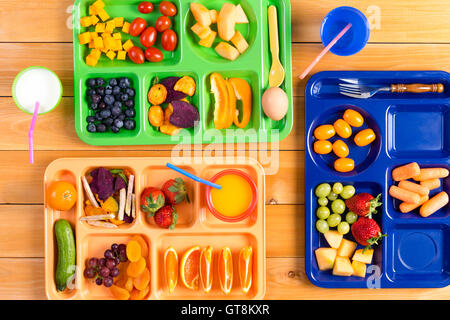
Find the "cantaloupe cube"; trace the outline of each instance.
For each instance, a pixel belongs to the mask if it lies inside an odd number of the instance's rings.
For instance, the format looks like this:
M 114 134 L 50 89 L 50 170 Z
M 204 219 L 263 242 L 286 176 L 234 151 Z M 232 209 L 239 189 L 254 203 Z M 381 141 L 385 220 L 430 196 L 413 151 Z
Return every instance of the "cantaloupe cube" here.
M 97 12 L 97 14 L 100 18 L 101 20 L 105 22 L 106 21 L 110 18 L 109 14 L 103 9 L 99 9 Z
M 116 56 L 116 53 L 113 51 L 109 51 L 106 55 L 110 60 L 114 60 Z
M 248 49 L 249 45 L 248 43 L 239 31 L 236 30 L 235 34 L 231 40 L 231 41 L 233 44 L 239 51 L 242 54 Z
M 208 26 L 206 27 L 202 26 L 199 22 L 191 27 L 191 29 L 200 39 L 204 39 L 208 37 L 211 33 L 212 31 L 210 27 Z
M 224 42 L 222 42 L 218 44 L 215 49 L 218 54 L 224 58 L 225 58 L 232 61 L 236 60 L 239 56 L 240 54 L 238 50 L 234 47 L 228 43 Z
M 318 266 L 320 270 L 329 270 L 333 269 L 337 253 L 337 250 L 333 248 L 328 248 L 322 247 L 324 248 L 319 248 L 315 250 L 315 254 Z
M 350 257 L 353 253 L 355 250 L 357 246 L 357 243 L 344 239 L 343 239 L 341 243 L 339 249 L 338 247 L 337 255 L 341 257 L 345 257 L 350 258 Z
M 131 23 L 125 22 L 123 23 L 122 32 L 128 34 L 129 34 L 130 24 Z
M 201 25 L 207 27 L 211 25 L 211 18 L 209 10 L 204 6 L 202 4 L 191 2 L 190 7 L 190 9 L 196 21 Z
M 337 249 L 338 249 L 340 245 L 343 238 L 343 235 L 337 231 L 335 230 L 330 230 L 324 234 L 324 236 L 328 243 L 330 247 Z
M 116 27 L 118 28 L 123 27 L 124 23 L 124 18 L 122 17 L 117 17 L 113 19 L 114 22 Z
M 363 263 L 359 261 L 354 260 L 352 261 L 353 275 L 358 277 L 365 278 L 366 274 L 366 264 Z
M 101 51 L 98 49 L 93 49 L 90 51 L 90 55 L 98 60 L 101 56 Z
M 95 48 L 99 49 L 103 49 L 104 47 L 104 43 L 103 38 L 99 37 L 95 39 L 94 40 Z
M 115 21 L 111 20 L 106 23 L 105 33 L 106 32 L 112 33 L 116 27 L 114 22 Z
M 333 275 L 338 276 L 350 276 L 354 273 L 353 268 L 349 258 L 345 257 L 338 257 L 340 256 L 336 257 L 333 269 Z
M 99 21 L 99 19 L 96 15 L 92 15 L 90 16 L 91 22 L 91 24 L 95 26 Z
M 101 33 L 105 32 L 106 24 L 104 23 L 98 23 L 95 27 L 95 32 L 100 33 Z
M 86 58 L 86 64 L 90 66 L 94 67 L 97 65 L 98 61 L 99 60 L 94 57 L 90 55 L 89 54 Z
M 200 40 L 199 43 L 202 46 L 209 48 L 211 48 L 216 38 L 217 34 L 217 32 L 213 31 L 212 30 L 208 37 L 205 38 Z
M 134 44 L 131 40 L 130 38 L 129 40 L 124 43 L 123 45 L 123 49 L 128 52 L 133 46 L 134 48 Z
M 91 37 L 90 32 L 87 32 L 79 34 L 79 43 L 82 45 L 87 44 L 91 41 Z
M 117 60 L 126 60 L 127 52 L 125 51 L 119 51 L 117 55 Z
M 363 252 L 365 250 L 361 249 L 359 249 L 355 251 L 355 252 L 352 259 L 354 261 L 358 261 L 365 264 L 371 264 L 372 262 L 373 254 L 374 250 L 372 249 L 368 249 Z
M 80 18 L 80 25 L 83 27 L 88 27 L 92 25 L 91 17 L 89 16 L 84 17 Z
M 113 38 L 117 40 L 121 40 L 121 33 L 117 32 L 113 34 L 112 33 Z
M 237 24 L 245 24 L 249 23 L 249 21 L 246 14 L 245 13 L 241 5 L 240 4 L 236 6 L 235 13 L 235 20 Z
M 211 21 L 212 24 L 216 24 L 217 22 L 218 15 L 218 11 L 216 10 L 210 10 L 209 13 L 210 13 Z
M 98 1 L 95 1 L 92 5 L 94 8 L 99 9 L 103 9 L 105 7 L 105 3 L 101 0 L 96 0 Z

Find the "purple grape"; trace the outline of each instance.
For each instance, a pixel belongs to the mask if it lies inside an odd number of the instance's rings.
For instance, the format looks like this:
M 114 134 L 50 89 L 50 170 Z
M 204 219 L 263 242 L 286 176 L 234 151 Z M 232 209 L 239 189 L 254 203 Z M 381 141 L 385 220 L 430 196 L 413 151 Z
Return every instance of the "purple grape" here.
M 96 279 L 95 282 L 98 286 L 101 286 L 103 283 L 103 279 L 99 277 L 99 278 Z
M 115 260 L 116 265 L 117 267 L 120 263 L 120 260 L 117 256 L 114 260 Z
M 104 267 L 106 264 L 106 259 L 105 258 L 101 258 L 99 261 L 99 265 L 100 267 Z
M 104 286 L 108 288 L 112 286 L 113 284 L 113 279 L 110 277 L 106 277 L 108 278 L 105 278 L 103 282 L 104 282 Z
M 84 271 L 84 277 L 90 279 L 94 278 L 96 274 L 95 270 L 92 268 L 86 268 Z
M 103 267 L 101 268 L 99 273 L 101 277 L 108 277 L 110 273 L 110 269 L 106 267 Z
M 112 269 L 115 267 L 116 267 L 115 259 L 107 259 L 106 263 L 106 267 L 111 270 Z
M 111 278 L 112 276 L 113 278 L 118 276 L 120 272 L 118 268 L 117 267 L 113 267 L 115 268 L 111 269 L 110 274 Z
M 126 262 L 128 259 L 126 255 L 127 254 L 122 254 L 122 252 L 119 256 L 120 262 Z
M 126 245 L 124 244 L 120 244 L 118 248 L 120 252 L 125 251 L 126 251 Z
M 89 259 L 88 263 L 88 267 L 95 268 L 97 268 L 99 264 L 99 260 L 96 258 L 92 258 L 90 259 Z
M 117 251 L 119 249 L 119 245 L 115 243 L 111 246 L 112 251 Z
M 108 249 L 108 250 L 105 251 L 104 256 L 106 259 L 110 259 L 114 258 L 113 252 L 112 251 Z

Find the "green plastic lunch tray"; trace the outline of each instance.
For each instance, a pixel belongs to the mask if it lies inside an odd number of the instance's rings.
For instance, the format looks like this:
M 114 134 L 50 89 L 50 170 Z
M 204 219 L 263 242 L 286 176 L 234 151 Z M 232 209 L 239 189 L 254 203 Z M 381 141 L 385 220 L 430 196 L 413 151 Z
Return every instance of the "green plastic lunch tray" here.
M 78 137 L 87 144 L 101 146 L 126 145 L 156 145 L 263 142 L 274 142 L 283 140 L 291 132 L 293 123 L 292 56 L 291 33 L 291 9 L 289 0 L 200 0 L 194 1 L 203 4 L 209 9 L 219 10 L 225 2 L 241 4 L 251 23 L 237 25 L 237 28 L 249 42 L 250 48 L 235 61 L 229 61 L 221 57 L 215 52 L 214 48 L 220 41 L 217 37 L 212 49 L 199 46 L 197 36 L 190 30 L 195 21 L 189 8 L 191 1 L 171 0 L 178 7 L 178 14 L 172 18 L 173 28 L 178 36 L 178 46 L 174 52 L 164 52 L 164 61 L 157 63 L 146 62 L 140 65 L 135 64 L 127 57 L 126 61 L 110 60 L 103 54 L 96 67 L 86 66 L 85 59 L 90 49 L 85 45 L 79 45 L 78 35 L 87 29 L 80 26 L 80 17 L 88 16 L 88 8 L 95 0 L 75 0 L 73 13 L 74 27 L 74 69 L 75 125 Z M 108 79 L 125 76 L 131 79 L 136 92 L 135 102 L 136 106 L 136 129 L 132 131 L 122 130 L 117 135 L 111 132 L 101 133 L 88 133 L 86 118 L 93 113 L 88 107 L 86 96 L 86 82 L 88 78 L 101 77 Z M 161 133 L 150 124 L 147 117 L 150 104 L 147 99 L 147 95 L 153 81 L 157 76 L 160 80 L 173 76 L 192 76 L 196 81 L 197 86 L 195 95 L 189 101 L 199 109 L 200 123 L 194 128 L 182 131 L 179 135 L 172 137 Z M 238 77 L 247 80 L 252 87 L 254 103 L 250 122 L 245 130 L 238 130 L 234 125 L 228 130 L 215 131 L 213 122 L 214 98 L 210 91 L 210 74 L 217 72 L 227 78 Z M 286 77 L 282 87 L 286 92 L 290 101 L 288 115 L 282 121 L 273 121 L 265 116 L 261 104 L 262 95 L 268 87 L 268 78 L 272 61 L 269 44 L 268 17 L 267 11 L 270 5 L 275 5 L 278 10 L 280 49 L 280 59 L 286 71 Z M 160 15 L 158 8 L 159 1 L 153 3 L 156 9 L 150 14 L 140 14 L 136 8 L 141 1 L 113 0 L 104 0 L 108 14 L 112 17 L 124 17 L 126 21 L 131 23 L 137 16 L 143 18 L 152 26 Z M 133 43 L 144 49 L 140 44 L 139 39 L 122 33 L 122 42 L 132 38 Z M 156 47 L 161 48 L 159 35 Z

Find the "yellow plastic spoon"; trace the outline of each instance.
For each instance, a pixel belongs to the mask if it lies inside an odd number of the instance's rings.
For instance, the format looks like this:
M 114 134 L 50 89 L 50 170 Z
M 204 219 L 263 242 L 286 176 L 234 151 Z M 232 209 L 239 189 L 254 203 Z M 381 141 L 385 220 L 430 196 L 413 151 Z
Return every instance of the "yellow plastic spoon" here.
M 270 48 L 272 55 L 272 65 L 269 76 L 269 87 L 279 87 L 284 82 L 285 76 L 285 71 L 280 61 L 279 56 L 279 44 L 278 25 L 277 8 L 271 4 L 268 9 L 268 18 L 269 30 L 270 44 Z

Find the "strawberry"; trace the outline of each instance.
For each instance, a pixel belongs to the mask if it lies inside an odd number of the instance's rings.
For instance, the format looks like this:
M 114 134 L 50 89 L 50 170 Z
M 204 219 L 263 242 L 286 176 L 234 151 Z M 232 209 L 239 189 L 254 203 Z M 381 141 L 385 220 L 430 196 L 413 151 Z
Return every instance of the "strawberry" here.
M 367 193 L 360 193 L 345 201 L 345 203 L 349 210 L 361 217 L 366 217 L 371 218 L 373 213 L 377 213 L 376 208 L 382 205 L 381 201 L 380 203 L 381 193 L 375 198 L 371 195 Z
M 358 243 L 367 247 L 364 249 L 370 249 L 372 245 L 378 244 L 378 241 L 387 236 L 387 235 L 381 233 L 381 230 L 378 224 L 375 220 L 365 217 L 361 217 L 352 225 L 351 229 L 353 236 Z
M 165 205 L 165 197 L 163 192 L 156 188 L 151 187 L 144 189 L 144 190 L 141 195 L 141 210 L 149 214 L 149 216 L 153 216 L 156 212 L 157 211 Z
M 179 204 L 185 201 L 188 203 L 190 202 L 184 181 L 180 178 L 176 178 L 168 181 L 163 185 L 162 190 L 166 198 L 166 201 L 168 204 L 175 205 Z
M 155 222 L 159 227 L 173 230 L 174 229 L 177 222 L 178 216 L 177 212 L 176 212 L 175 208 L 169 205 L 165 205 L 165 206 L 158 210 L 155 215 L 154 218 Z

